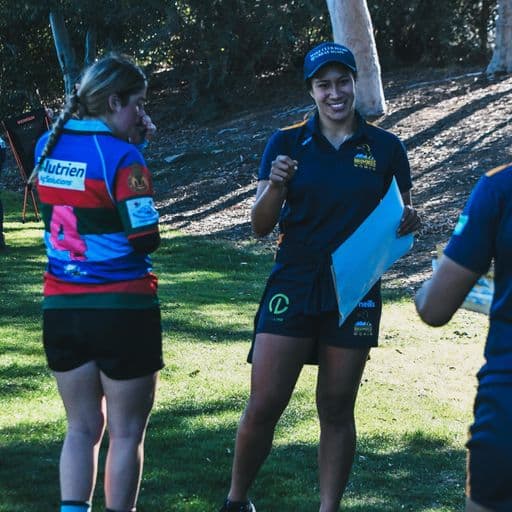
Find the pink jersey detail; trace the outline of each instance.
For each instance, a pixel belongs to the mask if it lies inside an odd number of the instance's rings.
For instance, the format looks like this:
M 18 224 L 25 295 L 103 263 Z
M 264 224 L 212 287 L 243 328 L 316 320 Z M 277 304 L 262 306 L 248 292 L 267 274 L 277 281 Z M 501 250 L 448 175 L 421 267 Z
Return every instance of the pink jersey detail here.
M 50 240 L 54 248 L 58 250 L 69 251 L 71 260 L 82 261 L 86 260 L 85 254 L 87 246 L 84 240 L 79 235 L 77 227 L 77 219 L 71 206 L 63 205 L 54 205 L 50 225 L 51 233 Z

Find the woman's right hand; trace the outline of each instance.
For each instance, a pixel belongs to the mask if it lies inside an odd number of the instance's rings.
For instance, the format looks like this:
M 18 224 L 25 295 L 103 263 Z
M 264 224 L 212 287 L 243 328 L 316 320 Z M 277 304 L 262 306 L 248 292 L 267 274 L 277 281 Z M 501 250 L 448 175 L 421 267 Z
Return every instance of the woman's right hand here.
M 297 170 L 298 162 L 285 155 L 278 155 L 274 161 L 272 161 L 269 178 L 270 184 L 281 187 L 285 187 L 292 178 Z

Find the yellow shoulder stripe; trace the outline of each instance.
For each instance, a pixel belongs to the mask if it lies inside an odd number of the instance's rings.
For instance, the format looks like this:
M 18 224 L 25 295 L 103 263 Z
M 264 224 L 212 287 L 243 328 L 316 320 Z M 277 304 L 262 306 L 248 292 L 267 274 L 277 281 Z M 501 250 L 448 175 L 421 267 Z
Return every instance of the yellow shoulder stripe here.
M 282 131 L 288 130 L 300 127 L 305 125 L 308 121 L 309 120 L 304 120 L 302 121 L 301 121 L 292 125 L 281 128 L 279 129 Z
M 498 173 L 511 166 L 512 166 L 512 163 L 508 163 L 494 168 L 485 173 L 486 176 L 489 177 L 494 175 Z

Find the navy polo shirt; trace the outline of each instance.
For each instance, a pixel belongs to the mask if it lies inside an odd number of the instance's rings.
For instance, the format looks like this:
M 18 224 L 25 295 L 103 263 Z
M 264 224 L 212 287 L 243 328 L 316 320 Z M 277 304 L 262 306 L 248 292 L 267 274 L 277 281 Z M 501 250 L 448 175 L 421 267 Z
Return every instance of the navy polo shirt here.
M 493 381 L 512 381 L 512 207 L 512 163 L 487 172 L 479 181 L 473 190 L 456 226 L 453 234 L 444 252 L 453 261 L 478 274 L 485 274 L 494 258 L 494 273 L 495 289 L 490 312 L 490 325 L 485 350 L 486 363 L 479 374 L 480 380 Z
M 396 136 L 382 129 L 367 123 L 357 114 L 358 128 L 355 134 L 336 150 L 320 131 L 318 113 L 307 121 L 280 130 L 273 134 L 265 149 L 259 171 L 259 180 L 268 180 L 272 161 L 279 155 L 287 155 L 298 161 L 298 169 L 288 184 L 287 196 L 279 218 L 280 231 L 284 236 L 281 248 L 300 246 L 304 251 L 312 254 L 329 251 L 345 240 L 364 220 L 378 204 L 395 175 L 400 191 L 405 192 L 411 188 L 410 167 L 404 146 Z

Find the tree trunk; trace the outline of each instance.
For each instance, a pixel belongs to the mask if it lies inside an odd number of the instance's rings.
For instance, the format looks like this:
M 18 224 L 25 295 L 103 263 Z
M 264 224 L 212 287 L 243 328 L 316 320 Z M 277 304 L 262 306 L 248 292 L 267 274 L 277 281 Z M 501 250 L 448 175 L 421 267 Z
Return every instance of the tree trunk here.
M 79 76 L 79 68 L 77 64 L 74 50 L 71 44 L 69 36 L 61 11 L 52 11 L 49 16 L 53 37 L 59 62 L 63 75 L 66 95 L 70 95 Z
M 369 119 L 376 119 L 386 113 L 386 107 L 380 72 L 381 73 L 370 14 L 365 0 L 326 0 L 331 20 L 334 41 L 344 45 L 351 49 L 355 56 L 358 72 L 356 90 L 357 94 L 356 101 L 356 107 L 363 116 Z
M 495 46 L 492 59 L 486 70 L 487 74 L 504 73 L 508 73 L 512 72 L 512 0 L 499 0 L 498 5 L 498 14 L 496 22 L 496 35 Z

